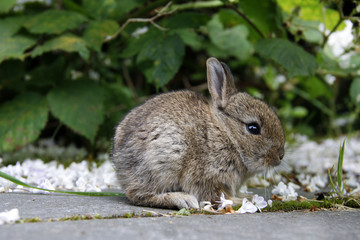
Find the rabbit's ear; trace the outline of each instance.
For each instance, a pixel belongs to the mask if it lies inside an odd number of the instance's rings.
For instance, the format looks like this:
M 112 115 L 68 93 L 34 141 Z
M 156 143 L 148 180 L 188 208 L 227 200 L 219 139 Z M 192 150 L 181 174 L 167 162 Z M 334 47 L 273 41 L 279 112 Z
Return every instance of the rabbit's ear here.
M 225 107 L 230 96 L 237 92 L 232 74 L 228 66 L 224 63 L 220 62 L 215 58 L 209 58 L 207 61 L 207 71 L 208 87 L 213 100 L 219 107 Z

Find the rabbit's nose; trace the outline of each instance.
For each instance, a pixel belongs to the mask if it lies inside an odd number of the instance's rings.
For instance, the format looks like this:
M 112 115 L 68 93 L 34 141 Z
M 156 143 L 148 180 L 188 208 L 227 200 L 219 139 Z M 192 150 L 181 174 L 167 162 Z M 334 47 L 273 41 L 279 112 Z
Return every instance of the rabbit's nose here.
M 279 158 L 281 161 L 284 157 L 284 153 L 285 154 L 284 148 L 281 148 L 279 151 Z

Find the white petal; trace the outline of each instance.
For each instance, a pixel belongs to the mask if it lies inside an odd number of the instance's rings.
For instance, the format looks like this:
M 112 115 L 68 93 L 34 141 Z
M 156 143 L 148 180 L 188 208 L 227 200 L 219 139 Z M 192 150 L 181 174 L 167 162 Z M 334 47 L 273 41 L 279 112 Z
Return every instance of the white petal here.
M 231 200 L 229 200 L 225 199 L 224 193 L 221 193 L 220 199 L 221 200 L 216 202 L 221 204 L 219 205 L 218 209 L 222 209 L 226 207 L 228 205 L 233 205 L 233 201 Z
M 270 198 L 268 201 L 268 204 L 271 208 L 272 206 L 272 200 Z
M 209 205 L 211 206 L 212 205 L 210 201 L 201 201 L 200 204 L 201 209 L 202 208 Z
M 237 211 L 235 212 L 240 213 L 247 213 L 245 212 L 254 213 L 259 209 L 256 206 L 245 198 L 244 197 L 242 207 Z
M 264 201 L 264 198 L 262 196 L 258 196 L 256 193 L 253 197 L 252 202 L 256 204 L 260 203 Z
M 15 208 L 9 211 L 1 212 L 0 215 L 0 225 L 6 223 L 14 223 L 16 221 L 20 219 L 19 212 L 19 210 Z
M 261 201 L 263 202 L 259 202 L 254 205 L 259 209 L 259 210 L 265 208 L 267 206 L 267 202 L 265 201 Z

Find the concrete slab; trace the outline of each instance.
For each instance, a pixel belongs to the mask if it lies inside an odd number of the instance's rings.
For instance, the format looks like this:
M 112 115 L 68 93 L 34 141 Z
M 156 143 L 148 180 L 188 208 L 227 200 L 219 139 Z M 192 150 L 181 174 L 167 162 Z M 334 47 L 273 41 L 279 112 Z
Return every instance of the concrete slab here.
M 207 215 L 194 215 L 186 217 L 149 217 L 122 219 L 114 219 L 48 222 L 29 223 L 6 225 L 0 225 L 0 240 L 17 239 L 35 240 L 60 239 L 88 239 L 92 240 L 121 238 L 122 239 L 242 239 L 334 239 L 359 239 L 360 233 L 360 209 L 351 211 L 329 211 L 307 212 L 267 213 L 224 215 L 211 216 Z M 144 210 L 150 210 L 163 213 L 167 213 L 172 210 L 147 208 L 130 205 L 126 198 L 116 197 L 90 197 L 70 195 L 54 194 L 45 195 L 25 193 L 0 193 L 0 212 L 14 208 L 19 208 L 21 219 L 38 217 L 44 220 L 51 218 L 61 218 L 71 216 L 88 214 L 93 215 L 98 214 L 102 216 L 121 215 L 132 212 L 140 213 Z
M 77 215 L 83 215 L 87 214 L 92 215 L 98 214 L 102 216 L 122 215 L 134 212 L 137 214 L 141 214 L 143 210 L 150 210 L 154 211 L 154 208 L 150 208 L 135 206 L 130 204 L 126 197 L 95 197 L 60 194 L 43 194 L 21 193 L 0 193 L 0 212 L 18 207 L 21 218 L 32 218 L 37 217 L 41 219 L 58 218 L 62 218 Z M 155 209 L 155 211 L 162 213 L 167 213 L 171 210 L 163 209 Z
M 286 213 L 273 213 L 232 215 L 210 216 L 167 217 L 96 220 L 57 222 L 51 222 L 5 225 L 0 226 L 0 239 L 24 239 L 28 240 L 67 239 L 88 239 L 92 240 L 105 239 L 154 239 L 158 240 L 165 239 L 259 239 L 325 239 L 329 240 L 348 239 L 359 239 L 360 233 L 360 211 L 346 212 L 329 212 L 321 211 L 313 213 L 296 212 Z

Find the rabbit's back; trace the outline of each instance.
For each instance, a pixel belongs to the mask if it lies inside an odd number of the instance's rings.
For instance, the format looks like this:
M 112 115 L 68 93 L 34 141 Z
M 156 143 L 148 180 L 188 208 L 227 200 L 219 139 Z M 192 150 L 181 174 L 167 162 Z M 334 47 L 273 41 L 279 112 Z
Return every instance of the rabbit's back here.
M 120 184 L 125 191 L 131 185 L 135 183 L 140 184 L 142 183 L 147 184 L 152 183 L 151 189 L 156 188 L 158 192 L 175 191 L 181 191 L 181 180 L 184 173 L 184 169 L 188 169 L 187 163 L 193 155 L 191 151 L 196 151 L 193 147 L 206 145 L 205 140 L 207 136 L 199 136 L 199 133 L 206 135 L 207 131 L 206 129 L 209 122 L 209 104 L 206 98 L 199 94 L 191 91 L 180 91 L 160 95 L 147 101 L 130 112 L 117 127 L 114 142 L 113 160 Z

